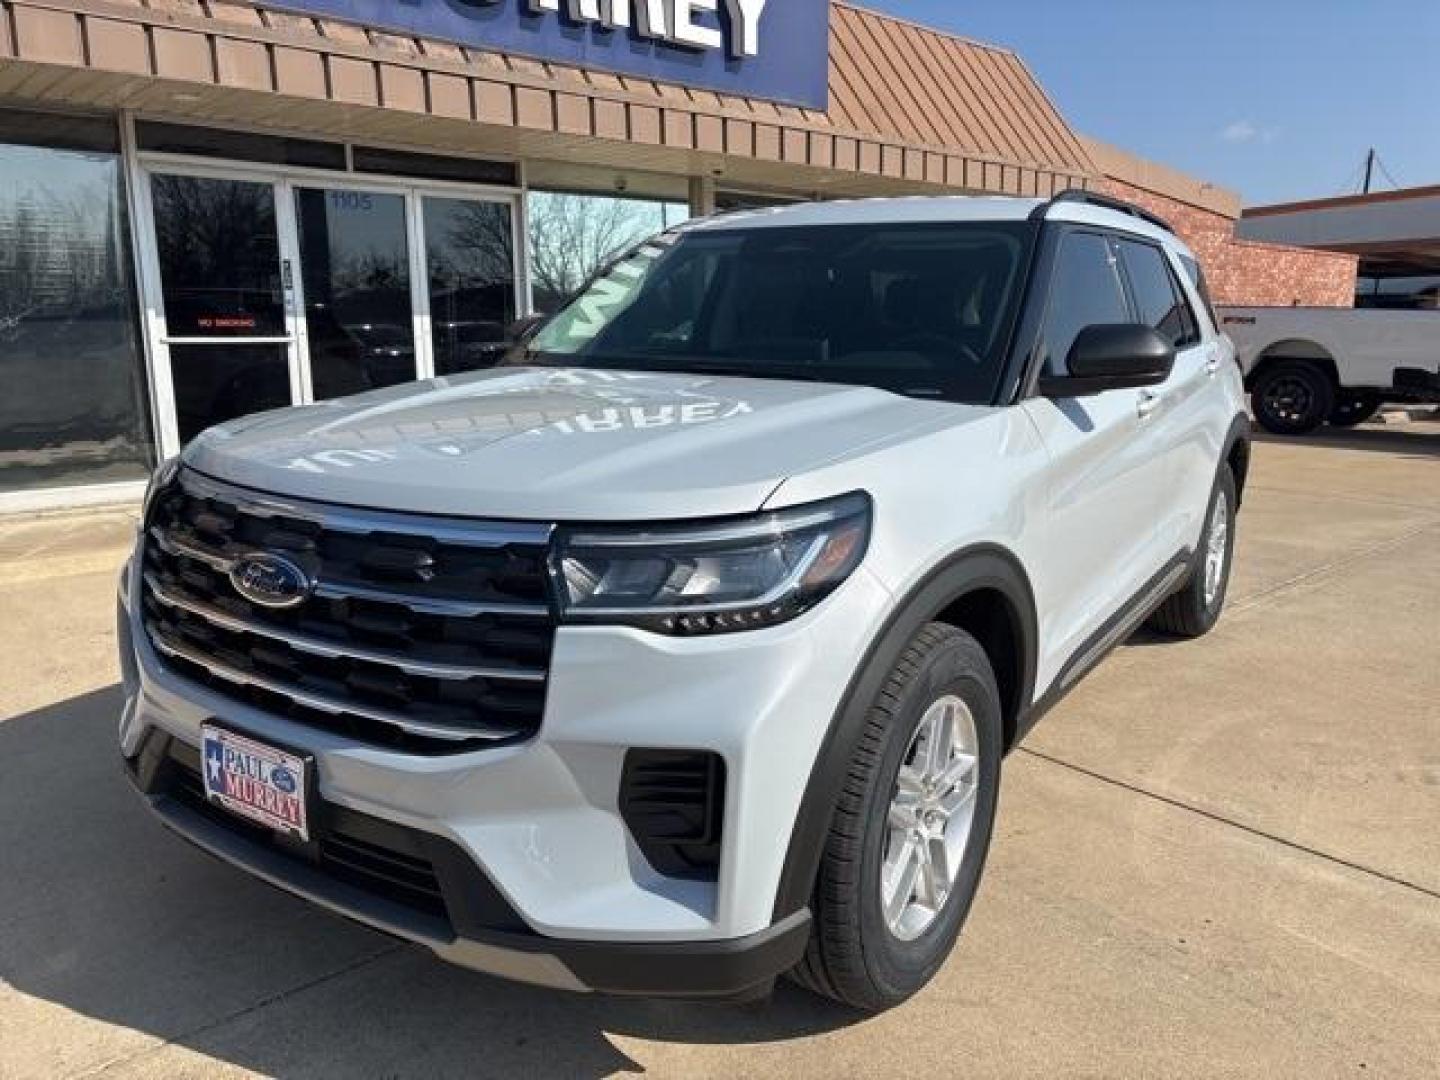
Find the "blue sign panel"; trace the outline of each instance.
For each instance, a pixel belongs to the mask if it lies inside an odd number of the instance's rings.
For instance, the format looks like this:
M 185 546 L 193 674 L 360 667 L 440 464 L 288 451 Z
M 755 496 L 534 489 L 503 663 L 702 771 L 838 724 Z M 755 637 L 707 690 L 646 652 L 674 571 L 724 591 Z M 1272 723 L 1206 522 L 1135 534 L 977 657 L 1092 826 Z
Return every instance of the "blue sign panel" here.
M 283 0 L 275 6 L 493 51 L 501 52 L 823 110 L 828 103 L 829 0 Z

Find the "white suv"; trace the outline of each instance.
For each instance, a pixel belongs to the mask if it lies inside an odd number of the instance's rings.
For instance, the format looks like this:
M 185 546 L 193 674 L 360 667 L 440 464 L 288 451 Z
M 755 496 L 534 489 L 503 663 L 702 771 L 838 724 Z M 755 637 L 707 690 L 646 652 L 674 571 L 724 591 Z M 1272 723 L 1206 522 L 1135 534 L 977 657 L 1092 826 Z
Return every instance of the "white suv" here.
M 994 823 L 1002 758 L 1050 706 L 1143 621 L 1182 638 L 1206 633 L 1223 608 L 1248 449 L 1240 372 L 1197 287 L 1193 259 L 1164 223 L 1122 203 L 1070 192 L 1051 201 L 960 198 L 832 203 L 708 218 L 663 235 L 622 256 L 494 370 L 248 418 L 206 432 L 156 475 L 119 599 L 126 702 L 119 737 L 130 774 L 157 816 L 188 840 L 274 884 L 469 967 L 557 988 L 736 999 L 767 991 L 779 973 L 863 1009 L 886 1008 L 920 989 L 946 959 L 976 892 Z

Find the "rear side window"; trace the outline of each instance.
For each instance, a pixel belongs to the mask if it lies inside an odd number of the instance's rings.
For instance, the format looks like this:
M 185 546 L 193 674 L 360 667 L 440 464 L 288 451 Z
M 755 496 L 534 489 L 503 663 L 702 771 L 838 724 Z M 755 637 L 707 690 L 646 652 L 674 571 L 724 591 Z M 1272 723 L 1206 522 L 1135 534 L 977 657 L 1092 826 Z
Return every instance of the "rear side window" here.
M 1211 325 L 1218 330 L 1220 323 L 1216 314 L 1206 278 L 1203 269 L 1196 260 L 1188 256 L 1181 255 L 1180 260 L 1203 303 L 1210 318 Z
M 1076 338 L 1082 330 L 1091 325 L 1126 323 L 1132 320 L 1109 241 L 1097 233 L 1076 233 L 1064 235 L 1055 263 L 1041 342 L 1043 372 L 1060 375 L 1065 373 L 1065 361 Z
M 1199 335 L 1195 318 L 1176 281 L 1161 250 L 1153 245 L 1122 239 L 1119 246 L 1134 295 L 1140 320 L 1153 328 L 1179 349 L 1198 343 Z

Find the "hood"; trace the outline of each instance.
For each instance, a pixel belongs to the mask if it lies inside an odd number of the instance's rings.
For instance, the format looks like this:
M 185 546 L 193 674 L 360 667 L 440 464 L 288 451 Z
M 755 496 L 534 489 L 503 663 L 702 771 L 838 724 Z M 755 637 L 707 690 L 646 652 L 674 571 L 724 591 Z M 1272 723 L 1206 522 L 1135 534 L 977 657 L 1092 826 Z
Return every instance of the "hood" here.
M 717 516 L 755 511 L 786 478 L 876 448 L 922 428 L 952 424 L 989 410 L 916 400 L 870 388 L 701 375 L 537 368 L 507 368 L 388 389 L 336 401 L 263 414 L 211 429 L 188 446 L 185 463 L 212 477 L 272 493 L 365 507 L 492 518 L 598 521 Z

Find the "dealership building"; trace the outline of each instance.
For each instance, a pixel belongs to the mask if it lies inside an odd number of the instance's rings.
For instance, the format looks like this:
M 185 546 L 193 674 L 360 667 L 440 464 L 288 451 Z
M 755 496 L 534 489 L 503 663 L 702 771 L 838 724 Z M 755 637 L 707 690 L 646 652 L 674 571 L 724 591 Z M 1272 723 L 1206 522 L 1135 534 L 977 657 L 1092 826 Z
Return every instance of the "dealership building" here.
M 150 467 L 206 426 L 244 413 L 493 365 L 517 316 L 550 308 L 620 247 L 692 216 L 804 199 L 978 192 L 1043 198 L 1075 186 L 1119 194 L 1168 216 L 1201 255 L 1219 301 L 1350 304 L 1357 256 L 1235 239 L 1236 195 L 1074 133 L 1016 54 L 843 3 L 812 0 L 292 0 L 278 6 L 233 0 L 4 0 L 0 32 L 0 511 L 135 498 Z

